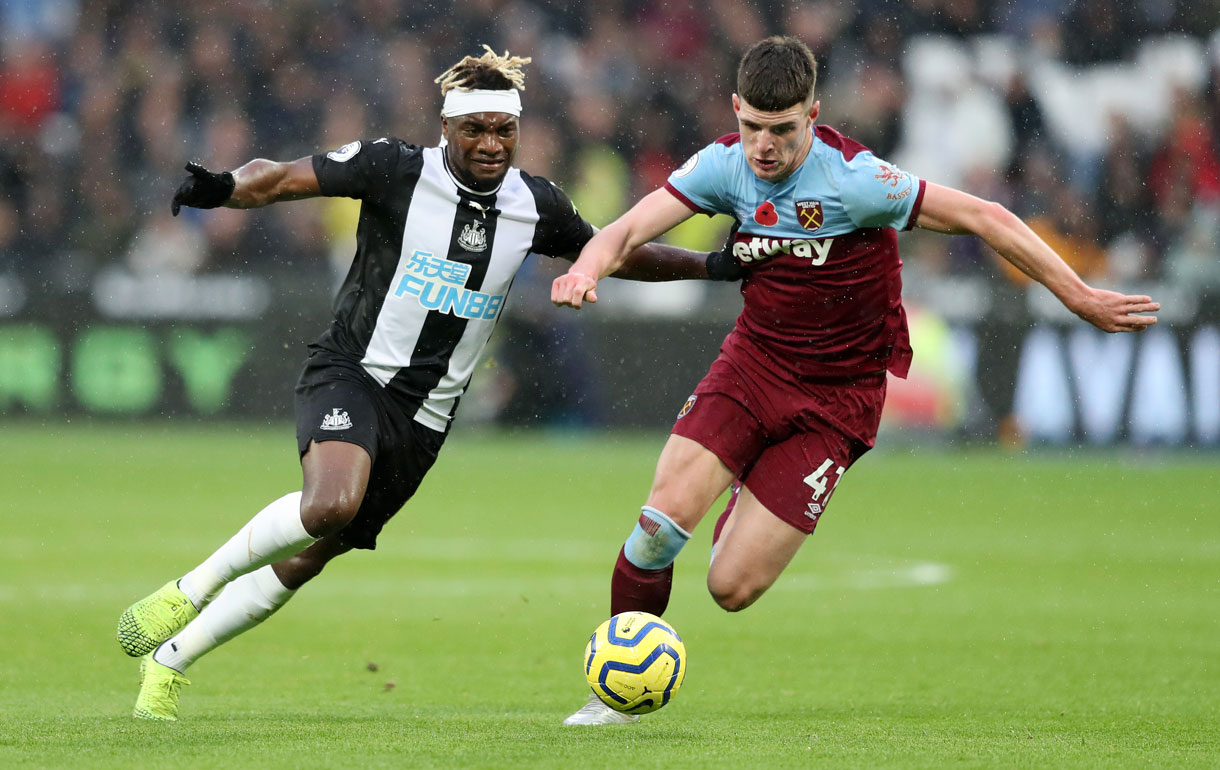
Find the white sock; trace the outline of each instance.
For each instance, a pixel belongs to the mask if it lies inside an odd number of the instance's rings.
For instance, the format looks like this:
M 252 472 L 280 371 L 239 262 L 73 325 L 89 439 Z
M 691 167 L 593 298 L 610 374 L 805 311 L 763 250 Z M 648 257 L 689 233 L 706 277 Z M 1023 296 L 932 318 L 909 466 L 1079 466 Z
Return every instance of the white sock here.
M 300 509 L 302 492 L 298 491 L 281 497 L 268 505 L 256 515 L 235 535 L 202 563 L 178 581 L 178 586 L 197 609 L 201 609 L 217 595 L 227 582 L 257 569 L 297 554 L 316 541 L 305 529 L 301 520 Z
M 224 643 L 259 624 L 285 604 L 296 592 L 283 586 L 271 566 L 267 565 L 234 581 L 192 621 L 180 632 L 163 643 L 154 653 L 154 660 L 180 672 L 184 671 L 199 658 Z

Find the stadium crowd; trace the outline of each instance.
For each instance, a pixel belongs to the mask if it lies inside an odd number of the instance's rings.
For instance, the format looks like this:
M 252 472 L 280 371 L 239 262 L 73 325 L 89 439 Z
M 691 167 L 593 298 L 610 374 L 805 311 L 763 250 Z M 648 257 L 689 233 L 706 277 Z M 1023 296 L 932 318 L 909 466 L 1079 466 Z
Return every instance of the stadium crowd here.
M 473 0 L 452 5 L 388 0 L 202 0 L 182 5 L 113 0 L 4 0 L 0 98 L 0 270 L 51 291 L 78 288 L 105 265 L 154 272 L 278 271 L 327 275 L 349 259 L 357 209 L 354 200 L 314 200 L 252 214 L 222 210 L 170 216 L 168 202 L 186 160 L 197 158 L 213 168 L 231 168 L 254 156 L 293 159 L 358 138 L 391 134 L 420 144 L 438 139 L 439 91 L 432 81 L 446 64 L 484 44 L 535 58 L 527 73 L 521 166 L 561 182 L 594 224 L 610 221 L 707 141 L 735 129 L 728 103 L 736 60 L 748 44 L 769 33 L 794 33 L 819 56 L 823 120 L 919 175 L 1002 201 L 1027 219 L 1089 280 L 1162 280 L 1192 285 L 1220 283 L 1220 5 L 1182 0 L 1125 3 L 1118 0 L 711 0 L 598 0 Z M 998 269 L 976 239 L 917 240 L 923 270 L 979 272 Z M 676 236 L 685 246 L 714 249 L 725 227 L 698 218 Z

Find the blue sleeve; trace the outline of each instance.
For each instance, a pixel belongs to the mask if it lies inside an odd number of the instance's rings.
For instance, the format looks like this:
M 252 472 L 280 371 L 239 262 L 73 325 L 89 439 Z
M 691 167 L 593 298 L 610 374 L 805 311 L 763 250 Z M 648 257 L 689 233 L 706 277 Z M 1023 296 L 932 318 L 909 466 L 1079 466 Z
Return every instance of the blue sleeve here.
M 920 179 L 877 157 L 870 152 L 860 152 L 844 165 L 839 182 L 841 200 L 847 214 L 856 226 L 862 228 L 886 227 L 902 230 L 910 227 L 918 213 L 918 204 L 922 201 L 923 184 Z
M 728 190 L 730 186 L 725 162 L 727 154 L 723 145 L 716 142 L 700 150 L 669 176 L 665 188 L 695 212 L 709 214 L 732 214 L 734 210 Z

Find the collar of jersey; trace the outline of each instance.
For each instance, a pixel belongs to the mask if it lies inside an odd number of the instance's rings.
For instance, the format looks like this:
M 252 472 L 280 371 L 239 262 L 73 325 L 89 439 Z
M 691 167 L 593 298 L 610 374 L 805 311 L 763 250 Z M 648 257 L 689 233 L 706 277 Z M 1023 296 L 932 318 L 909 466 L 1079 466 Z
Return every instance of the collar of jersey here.
M 442 163 L 446 173 L 454 184 L 461 189 L 473 195 L 482 196 L 488 196 L 497 194 L 512 167 L 509 167 L 501 181 L 495 188 L 489 191 L 478 191 L 471 188 L 462 183 L 451 170 L 448 163 L 447 154 L 441 146 Z

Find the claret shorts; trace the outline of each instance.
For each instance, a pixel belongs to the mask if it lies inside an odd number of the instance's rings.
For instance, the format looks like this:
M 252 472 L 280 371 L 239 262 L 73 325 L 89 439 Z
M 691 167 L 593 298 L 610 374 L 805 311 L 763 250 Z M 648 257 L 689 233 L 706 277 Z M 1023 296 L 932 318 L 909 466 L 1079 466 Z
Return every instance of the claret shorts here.
M 887 385 L 884 372 L 851 380 L 797 383 L 785 380 L 783 373 L 748 371 L 721 355 L 680 411 L 671 432 L 695 441 L 715 453 L 770 512 L 802 532 L 812 533 L 844 472 L 874 445 Z

